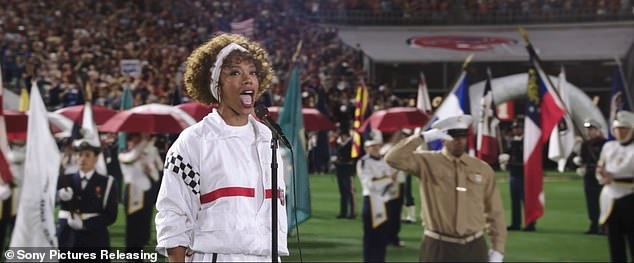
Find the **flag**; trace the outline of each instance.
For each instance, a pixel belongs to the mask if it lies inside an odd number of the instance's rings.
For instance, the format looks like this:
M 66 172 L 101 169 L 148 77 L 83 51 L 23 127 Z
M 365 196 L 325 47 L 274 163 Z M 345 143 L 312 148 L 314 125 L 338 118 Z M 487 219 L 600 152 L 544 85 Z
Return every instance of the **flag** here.
M 507 101 L 496 106 L 496 115 L 498 119 L 499 120 L 508 121 L 512 121 L 514 118 L 514 105 L 513 101 Z
M 477 130 L 477 144 L 476 149 L 477 157 L 491 165 L 496 163 L 498 156 L 497 129 L 499 122 L 495 115 L 495 105 L 493 98 L 490 69 L 487 69 L 487 78 L 484 91 L 481 100 L 481 108 Z
M 130 109 L 133 105 L 133 100 L 132 95 L 130 89 L 127 85 L 124 89 L 121 99 L 120 108 L 121 110 L 125 110 Z M 127 133 L 125 132 L 120 132 L 118 135 L 118 148 L 119 152 L 122 152 L 127 149 Z
M 610 116 L 608 125 L 610 126 L 608 140 L 614 140 L 611 127 L 614 120 L 617 112 L 623 110 L 631 111 L 633 106 L 632 101 L 632 97 L 630 96 L 629 89 L 626 84 L 624 80 L 621 65 L 620 63 L 617 63 L 617 68 L 615 68 L 613 75 L 613 81 L 611 89 Z
M 463 70 L 452 90 L 443 101 L 436 111 L 434 116 L 430 122 L 430 124 L 439 119 L 443 119 L 464 114 L 470 114 L 469 91 L 469 86 L 467 82 L 467 75 L 466 70 Z M 468 139 L 468 146 L 470 154 L 474 155 L 474 141 L 472 132 L 470 128 Z M 438 150 L 442 148 L 442 142 L 438 141 L 428 143 L 429 149 L 434 150 Z
M 101 147 L 99 136 L 93 114 L 92 107 L 90 100 L 86 100 L 83 113 L 82 126 L 81 130 L 82 130 L 83 139 L 87 140 L 90 144 L 94 146 Z M 95 171 L 100 174 L 104 175 L 108 174 L 103 153 L 99 152 L 98 159 L 95 167 Z
M 548 158 L 553 161 L 558 163 L 558 172 L 564 172 L 568 157 L 573 151 L 573 147 L 575 143 L 574 130 L 574 125 L 569 115 L 566 114 L 559 123 L 558 125 L 554 127 L 550 135 L 548 154 Z M 558 92 L 564 106 L 570 109 L 570 100 L 566 85 L 565 86 L 566 80 L 565 71 L 562 65 L 562 68 L 558 80 Z
M 532 66 L 529 70 L 528 84 L 527 91 L 526 116 L 524 122 L 524 150 L 523 154 L 524 160 L 524 221 L 526 225 L 534 222 L 543 215 L 544 211 L 543 174 L 543 161 L 542 154 L 543 144 L 549 139 L 551 131 L 559 122 L 565 113 L 561 103 L 558 100 L 553 89 L 548 81 L 547 76 L 541 69 L 534 54 L 530 48 Z
M 283 151 L 284 164 L 287 168 L 285 169 L 287 193 L 287 199 L 288 231 L 290 232 L 295 225 L 304 222 L 310 218 L 311 214 L 311 205 L 310 196 L 309 177 L 306 160 L 307 160 L 305 146 L 304 125 L 303 121 L 301 91 L 300 88 L 300 72 L 299 65 L 295 64 L 292 69 L 283 107 L 280 114 L 279 121 L 280 126 L 283 131 L 288 137 L 289 141 L 293 147 L 294 159 L 292 163 L 288 151 Z M 293 169 L 295 173 L 293 177 Z
M 418 91 L 416 105 L 417 108 L 426 113 L 430 113 L 432 112 L 432 108 L 431 104 L 428 90 L 424 74 L 421 71 L 420 75 L 420 79 L 418 87 Z
M 61 157 L 56 142 L 50 131 L 47 116 L 47 110 L 37 87 L 34 82 L 31 91 L 27 135 L 28 139 L 26 149 L 25 170 L 22 189 L 14 229 L 12 234 L 10 247 L 42 247 L 57 248 L 57 241 L 54 216 L 56 189 Z
M 8 184 L 12 182 L 12 176 L 9 163 L 7 157 L 8 157 L 9 149 L 8 143 L 6 126 L 4 117 L 3 106 L 3 97 L 4 89 L 2 80 L 1 67 L 0 68 L 0 177 L 2 180 L 1 184 Z
M 352 134 L 353 142 L 352 140 L 351 158 L 357 158 L 361 156 L 362 150 L 362 137 L 360 129 L 364 121 L 368 108 L 368 90 L 363 81 L 361 80 L 358 85 L 356 89 L 355 96 L 355 107 Z
M 239 34 L 244 35 L 244 36 L 249 38 L 253 38 L 254 34 L 254 18 L 250 18 L 239 22 L 234 22 L 230 23 L 231 28 L 231 32 L 235 34 Z
M 29 93 L 26 87 L 22 87 L 20 92 L 20 96 L 19 111 L 22 112 L 27 112 L 29 109 Z

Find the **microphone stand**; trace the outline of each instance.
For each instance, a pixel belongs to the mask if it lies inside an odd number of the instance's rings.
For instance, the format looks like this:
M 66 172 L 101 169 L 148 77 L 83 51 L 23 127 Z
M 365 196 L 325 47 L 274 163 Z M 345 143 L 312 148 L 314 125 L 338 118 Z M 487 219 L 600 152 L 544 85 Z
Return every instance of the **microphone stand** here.
M 270 261 L 274 263 L 278 262 L 278 207 L 277 203 L 278 197 L 278 191 L 277 187 L 278 183 L 277 173 L 278 169 L 277 154 L 277 150 L 279 143 L 279 139 L 277 133 L 272 133 L 273 135 L 271 141 L 272 158 L 271 165 L 271 177 L 272 175 L 271 184 L 271 218 L 272 244 L 271 242 L 272 261 Z

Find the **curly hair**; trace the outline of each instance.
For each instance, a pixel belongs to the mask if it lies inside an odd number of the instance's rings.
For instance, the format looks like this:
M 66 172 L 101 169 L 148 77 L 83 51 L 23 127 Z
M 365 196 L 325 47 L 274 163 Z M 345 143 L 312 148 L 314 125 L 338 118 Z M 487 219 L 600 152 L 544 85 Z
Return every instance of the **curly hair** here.
M 259 84 L 259 88 L 255 98 L 259 97 L 262 93 L 270 88 L 274 73 L 267 53 L 259 44 L 240 35 L 235 34 L 223 33 L 212 38 L 208 41 L 194 50 L 191 55 L 187 58 L 184 76 L 184 82 L 187 93 L 193 99 L 204 104 L 217 103 L 220 101 L 213 97 L 210 90 L 211 76 L 211 69 L 216 61 L 216 57 L 222 48 L 232 43 L 237 44 L 248 50 L 249 54 L 243 54 L 237 56 L 233 53 L 224 60 L 227 61 L 234 61 L 234 59 L 249 59 L 253 61 L 256 67 Z

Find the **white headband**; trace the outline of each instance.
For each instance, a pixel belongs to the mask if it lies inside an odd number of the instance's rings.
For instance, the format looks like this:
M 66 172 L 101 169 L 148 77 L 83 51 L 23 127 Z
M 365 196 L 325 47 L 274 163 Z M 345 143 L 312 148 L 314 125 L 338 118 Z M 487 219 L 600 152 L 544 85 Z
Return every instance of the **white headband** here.
M 224 59 L 233 51 L 238 50 L 244 52 L 248 52 L 246 49 L 239 45 L 234 43 L 230 43 L 230 44 L 224 47 L 218 54 L 214 65 L 211 70 L 211 79 L 210 88 L 212 95 L 216 100 L 220 101 L 219 94 L 218 96 L 219 78 Z

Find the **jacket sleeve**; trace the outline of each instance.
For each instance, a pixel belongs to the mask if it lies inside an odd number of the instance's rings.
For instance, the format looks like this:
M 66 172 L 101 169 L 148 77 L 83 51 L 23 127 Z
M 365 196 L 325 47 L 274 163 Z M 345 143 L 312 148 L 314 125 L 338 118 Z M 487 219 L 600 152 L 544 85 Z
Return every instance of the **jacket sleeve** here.
M 420 144 L 424 142 L 418 133 L 415 134 L 399 142 L 395 145 L 386 153 L 385 158 L 386 162 L 392 167 L 399 170 L 404 171 L 415 176 L 420 177 L 421 163 L 417 161 L 414 152 Z
M 108 179 L 106 189 L 107 187 L 107 196 L 104 196 L 105 200 L 104 199 L 105 204 L 102 212 L 98 216 L 84 220 L 84 227 L 89 230 L 91 229 L 98 228 L 111 225 L 116 221 L 118 210 L 117 202 L 118 190 L 118 184 L 116 180 L 111 176 L 107 176 Z
M 157 251 L 163 255 L 167 255 L 167 248 L 172 248 L 180 246 L 186 247 L 190 247 L 193 241 L 196 214 L 200 207 L 200 190 L 199 186 L 200 180 L 199 168 L 200 144 L 190 130 L 185 130 L 168 151 L 165 163 L 163 178 L 158 195 L 156 205 L 157 213 L 155 218 L 155 222 L 157 235 Z
M 491 240 L 491 248 L 503 254 L 505 250 L 505 245 L 507 234 L 504 211 L 500 194 L 496 187 L 495 174 L 493 170 L 487 165 L 486 170 L 488 180 L 487 181 L 485 197 L 485 211 L 487 216 L 486 220 L 489 225 L 489 233 Z
M 366 164 L 366 162 L 365 157 L 363 157 L 357 161 L 356 168 L 357 174 L 364 189 L 368 189 L 371 192 L 375 191 L 374 190 L 372 181 L 373 177 L 370 170 Z

